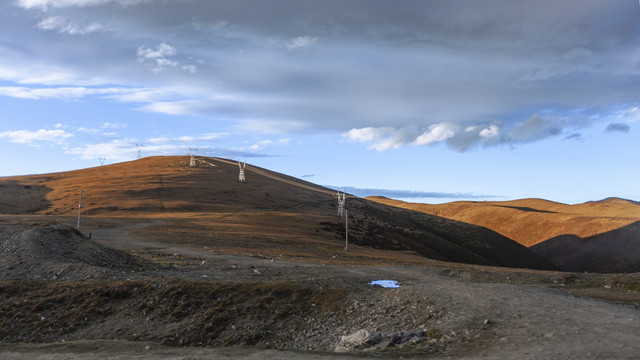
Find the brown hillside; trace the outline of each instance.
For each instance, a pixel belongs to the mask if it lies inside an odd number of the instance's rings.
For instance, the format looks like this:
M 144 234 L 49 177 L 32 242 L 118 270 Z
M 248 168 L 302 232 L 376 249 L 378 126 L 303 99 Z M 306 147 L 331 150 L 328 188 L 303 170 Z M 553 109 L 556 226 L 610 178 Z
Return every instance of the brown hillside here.
M 585 238 L 569 235 L 558 236 L 533 246 L 531 249 L 566 271 L 581 272 L 585 271 L 605 273 L 634 272 L 640 272 L 640 220 L 625 227 Z
M 368 199 L 381 203 L 414 210 L 489 228 L 528 247 L 559 236 L 570 235 L 584 238 L 618 229 L 640 220 L 640 204 L 623 199 L 611 198 L 606 200 L 575 205 L 568 205 L 540 199 L 527 199 L 499 202 L 469 202 L 465 201 L 434 205 L 428 204 L 409 203 L 382 197 L 369 197 Z
M 215 158 L 198 158 L 204 162 L 216 164 L 192 168 L 187 167 L 187 157 L 152 157 L 130 162 L 62 173 L 4 178 L 0 180 L 0 213 L 69 216 L 76 216 L 81 188 L 83 192 L 83 214 L 90 219 L 121 217 L 156 220 L 139 229 L 149 240 L 209 247 L 236 253 L 257 253 L 274 256 L 313 251 L 331 252 L 338 247 L 344 247 L 344 220 L 336 217 L 336 202 L 333 190 L 253 166 L 246 166 L 247 183 L 239 183 L 237 162 Z M 350 243 L 374 249 L 409 251 L 436 260 L 503 266 L 553 269 L 552 265 L 524 247 L 488 229 L 417 212 L 400 209 L 354 197 L 347 200 L 349 211 Z

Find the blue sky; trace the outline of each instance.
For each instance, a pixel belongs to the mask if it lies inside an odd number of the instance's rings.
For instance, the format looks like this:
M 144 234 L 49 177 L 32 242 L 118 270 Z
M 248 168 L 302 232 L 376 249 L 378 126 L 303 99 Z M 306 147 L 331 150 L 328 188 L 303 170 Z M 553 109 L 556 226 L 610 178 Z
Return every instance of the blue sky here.
M 107 164 L 136 159 L 136 144 L 142 144 L 142 155 L 183 155 L 196 146 L 199 154 L 237 159 L 321 184 L 343 188 L 360 195 L 382 194 L 391 197 L 434 203 L 456 200 L 503 200 L 538 197 L 570 204 L 616 196 L 640 201 L 638 148 L 640 143 L 640 6 L 636 0 L 568 0 L 502 1 L 498 0 L 404 1 L 355 0 L 351 1 L 73 0 L 7 0 L 0 5 L 0 176 L 53 172 L 96 166 L 103 157 Z

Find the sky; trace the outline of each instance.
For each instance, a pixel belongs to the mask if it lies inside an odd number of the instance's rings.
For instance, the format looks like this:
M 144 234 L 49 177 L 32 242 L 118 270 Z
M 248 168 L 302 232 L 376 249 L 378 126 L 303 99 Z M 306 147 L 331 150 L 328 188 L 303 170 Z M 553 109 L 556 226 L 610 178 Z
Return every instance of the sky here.
M 6 0 L 0 6 L 0 176 L 58 172 L 134 160 L 139 156 L 184 155 L 197 148 L 197 155 L 235 159 L 362 196 L 377 195 L 428 203 L 539 198 L 571 204 L 613 197 L 640 200 L 640 3 L 635 0 L 448 0 L 384 1 L 380 0 L 320 1 L 296 0 Z

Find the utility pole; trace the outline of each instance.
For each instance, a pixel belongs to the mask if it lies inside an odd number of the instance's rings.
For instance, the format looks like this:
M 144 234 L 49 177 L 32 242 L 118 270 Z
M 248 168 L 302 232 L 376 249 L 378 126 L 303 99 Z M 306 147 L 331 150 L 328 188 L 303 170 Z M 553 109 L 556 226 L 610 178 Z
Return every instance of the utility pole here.
M 81 189 L 80 199 L 79 204 L 78 218 L 77 223 L 77 228 L 79 231 L 80 227 L 81 218 L 82 204 L 83 190 Z

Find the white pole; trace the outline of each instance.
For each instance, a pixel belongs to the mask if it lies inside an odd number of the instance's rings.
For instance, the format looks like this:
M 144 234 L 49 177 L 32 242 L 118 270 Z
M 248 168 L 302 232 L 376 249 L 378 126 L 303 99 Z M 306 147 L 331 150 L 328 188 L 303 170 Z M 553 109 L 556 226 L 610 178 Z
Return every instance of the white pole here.
M 83 191 L 81 188 L 81 192 L 79 206 L 78 218 L 77 225 L 77 229 L 80 229 L 81 213 L 82 207 L 82 203 Z
M 348 236 L 348 211 L 349 210 L 345 209 L 345 247 L 345 251 L 348 251 L 349 249 Z

